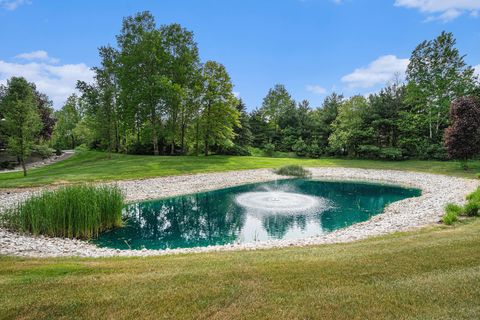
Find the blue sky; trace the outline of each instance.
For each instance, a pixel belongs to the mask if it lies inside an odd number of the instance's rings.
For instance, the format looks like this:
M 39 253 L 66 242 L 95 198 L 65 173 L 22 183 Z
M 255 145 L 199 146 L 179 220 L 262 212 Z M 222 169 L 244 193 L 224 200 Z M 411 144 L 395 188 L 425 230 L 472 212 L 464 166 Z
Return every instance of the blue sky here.
M 21 75 L 36 83 L 40 90 L 48 94 L 58 108 L 74 89 L 76 79 L 89 80 L 93 73 L 88 69 L 98 64 L 97 47 L 108 44 L 115 45 L 115 35 L 119 33 L 123 17 L 145 10 L 152 11 L 158 24 L 179 23 L 194 32 L 203 61 L 215 60 L 224 64 L 231 76 L 235 87 L 234 91 L 240 95 L 250 110 L 260 105 L 269 88 L 278 83 L 284 84 L 296 100 L 308 99 L 314 107 L 319 106 L 327 94 L 334 91 L 348 95 L 374 93 L 396 74 L 403 74 L 411 52 L 420 41 L 433 38 L 443 30 L 452 31 L 457 39 L 457 45 L 467 62 L 480 70 L 480 0 L 228 0 L 147 0 L 137 1 L 115 0 L 52 1 L 44 0 L 0 0 L 0 83 L 13 75 Z

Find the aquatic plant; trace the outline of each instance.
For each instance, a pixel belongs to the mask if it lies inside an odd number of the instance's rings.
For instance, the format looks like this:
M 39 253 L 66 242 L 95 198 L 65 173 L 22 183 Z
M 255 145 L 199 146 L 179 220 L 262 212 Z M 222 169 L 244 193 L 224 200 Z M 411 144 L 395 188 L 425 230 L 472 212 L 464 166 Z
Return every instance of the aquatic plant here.
M 43 192 L 28 199 L 7 210 L 3 215 L 2 223 L 5 227 L 17 231 L 30 233 L 36 235 L 43 235 L 57 237 L 87 239 L 98 236 L 103 231 L 122 226 L 122 210 L 124 203 L 124 195 L 118 186 L 104 186 L 78 185 L 62 187 L 55 190 Z
M 307 177 L 311 176 L 311 172 L 298 165 L 288 165 L 279 168 L 275 170 L 275 173 L 281 175 L 288 176 L 303 177 Z

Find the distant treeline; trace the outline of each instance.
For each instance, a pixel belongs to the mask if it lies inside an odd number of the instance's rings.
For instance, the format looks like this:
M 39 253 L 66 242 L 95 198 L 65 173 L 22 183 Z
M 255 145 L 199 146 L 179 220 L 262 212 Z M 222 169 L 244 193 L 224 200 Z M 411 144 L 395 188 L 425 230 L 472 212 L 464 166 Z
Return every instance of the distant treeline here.
M 116 47 L 106 46 L 99 49 L 101 65 L 95 68 L 94 83 L 77 82 L 80 95 L 72 95 L 61 110 L 52 115 L 47 98 L 36 91 L 30 83 L 32 98 L 43 125 L 35 126 L 33 145 L 44 142 L 56 149 L 69 149 L 81 145 L 112 152 L 139 154 L 171 155 L 188 154 L 219 154 L 248 155 L 256 147 L 268 155 L 277 152 L 289 152 L 308 157 L 335 156 L 396 160 L 409 158 L 430 159 L 446 159 L 445 130 L 451 125 L 450 106 L 455 99 L 469 97 L 475 102 L 480 95 L 480 85 L 472 67 L 467 65 L 455 45 L 453 34 L 444 32 L 434 39 L 420 43 L 412 53 L 404 81 L 400 77 L 375 94 L 346 98 L 341 94 L 333 93 L 326 97 L 321 107 L 312 108 L 308 101 L 295 102 L 284 86 L 279 84 L 269 90 L 261 106 L 249 113 L 241 100 L 235 97 L 231 80 L 224 66 L 216 61 L 201 62 L 193 33 L 176 24 L 157 26 L 150 12 L 143 12 L 124 19 Z M 16 79 L 0 89 L 0 114 L 10 114 L 8 93 Z M 14 144 L 4 129 L 0 144 Z

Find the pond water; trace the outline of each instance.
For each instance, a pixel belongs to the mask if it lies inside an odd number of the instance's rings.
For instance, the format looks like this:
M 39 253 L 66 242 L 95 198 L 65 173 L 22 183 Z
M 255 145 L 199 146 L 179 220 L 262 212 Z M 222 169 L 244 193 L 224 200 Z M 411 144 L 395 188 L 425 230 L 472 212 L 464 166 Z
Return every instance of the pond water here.
M 181 248 L 238 243 L 249 243 L 274 239 L 297 239 L 320 235 L 364 221 L 381 212 L 390 203 L 407 198 L 420 196 L 421 190 L 388 185 L 356 182 L 320 181 L 306 179 L 288 179 L 264 183 L 252 184 L 152 201 L 141 202 L 127 205 L 124 210 L 125 227 L 106 232 L 92 242 L 100 246 L 121 249 L 154 249 Z

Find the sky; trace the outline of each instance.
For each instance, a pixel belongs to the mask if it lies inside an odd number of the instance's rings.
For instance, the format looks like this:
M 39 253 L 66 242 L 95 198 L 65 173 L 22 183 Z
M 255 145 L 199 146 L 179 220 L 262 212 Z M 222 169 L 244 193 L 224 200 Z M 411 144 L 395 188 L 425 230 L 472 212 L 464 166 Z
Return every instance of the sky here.
M 90 68 L 99 64 L 98 47 L 109 44 L 115 46 L 115 36 L 119 34 L 123 17 L 145 10 L 152 12 L 158 24 L 178 23 L 194 32 L 202 61 L 214 60 L 224 64 L 232 79 L 235 94 L 242 98 L 250 111 L 260 106 L 269 89 L 276 84 L 284 84 L 295 100 L 309 99 L 312 107 L 320 106 L 324 98 L 333 92 L 342 93 L 346 96 L 376 92 L 396 76 L 403 76 L 411 53 L 421 41 L 433 39 L 443 31 L 453 32 L 457 40 L 457 47 L 465 57 L 465 61 L 480 73 L 480 0 L 138 0 L 134 1 L 126 0 L 0 0 L 0 84 L 12 76 L 24 76 L 52 99 L 56 109 L 60 108 L 70 94 L 74 93 L 76 80 L 91 81 L 93 73 Z

